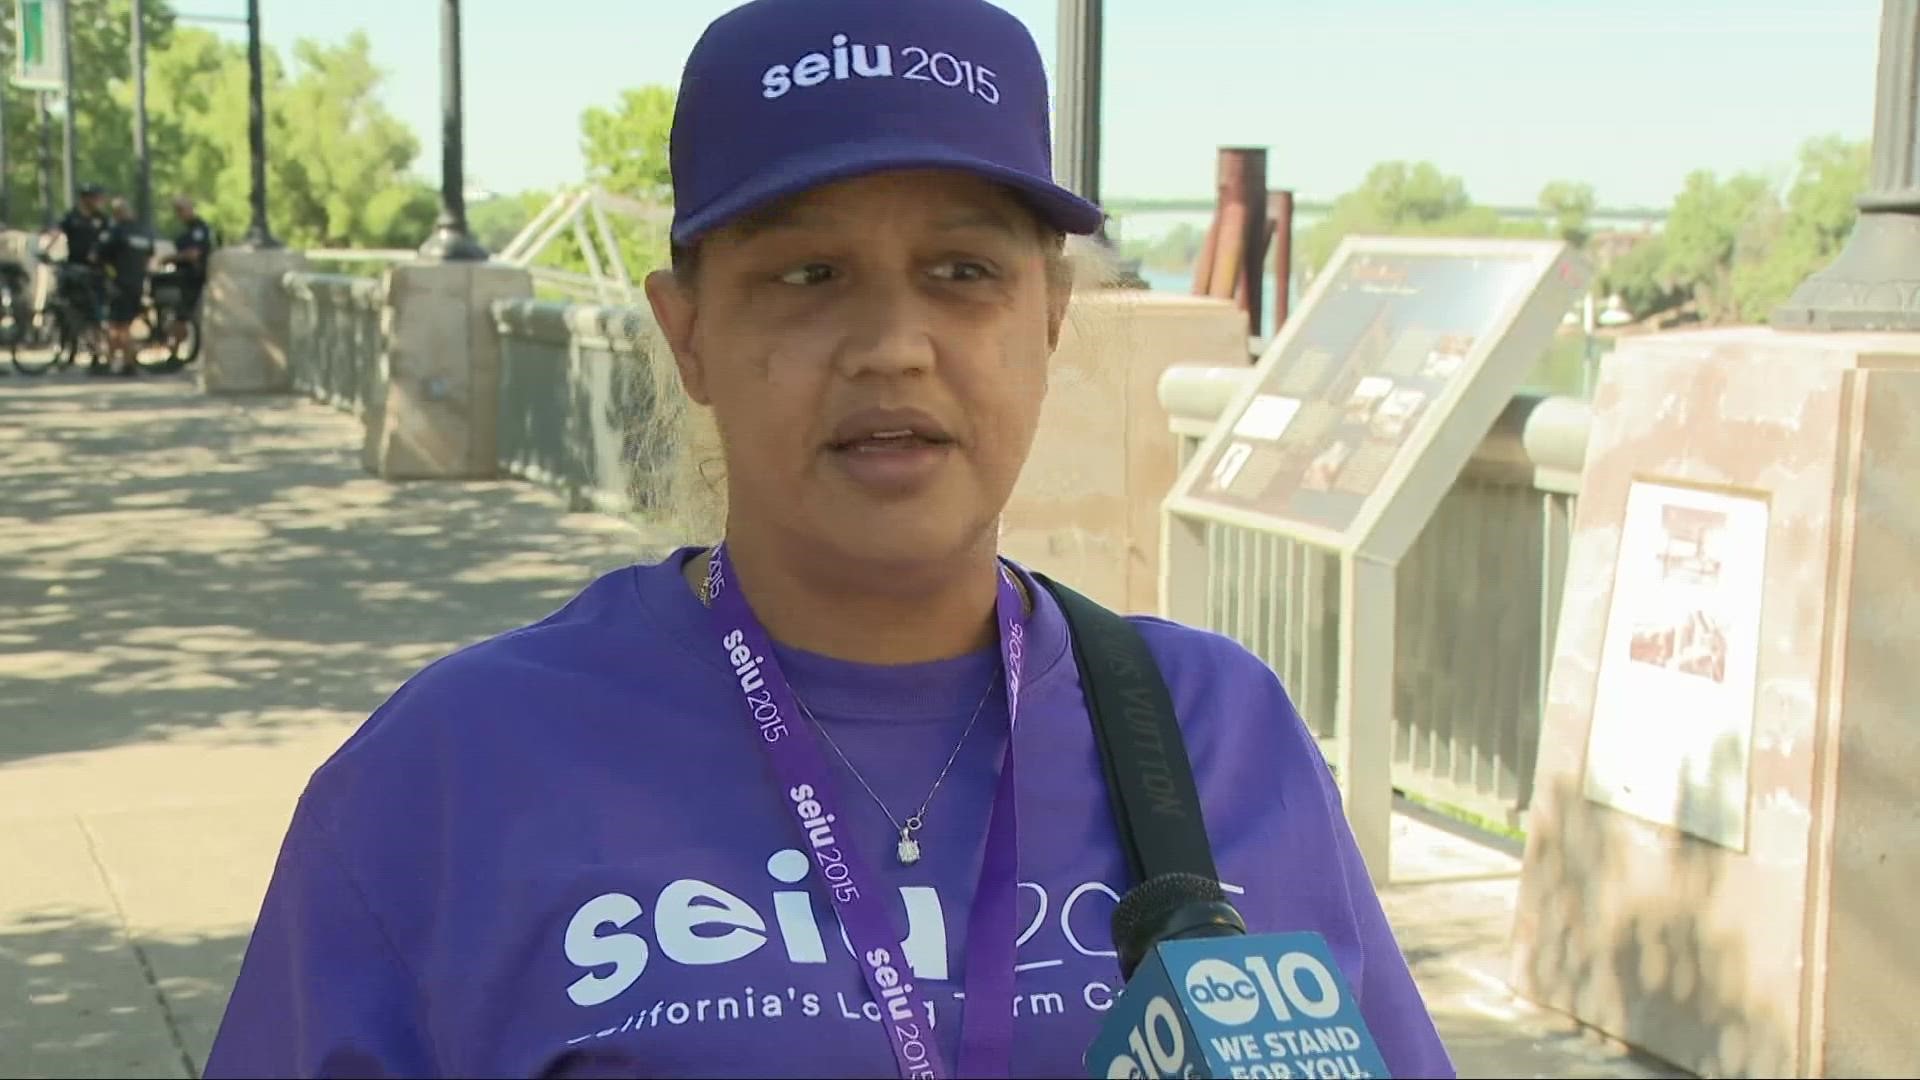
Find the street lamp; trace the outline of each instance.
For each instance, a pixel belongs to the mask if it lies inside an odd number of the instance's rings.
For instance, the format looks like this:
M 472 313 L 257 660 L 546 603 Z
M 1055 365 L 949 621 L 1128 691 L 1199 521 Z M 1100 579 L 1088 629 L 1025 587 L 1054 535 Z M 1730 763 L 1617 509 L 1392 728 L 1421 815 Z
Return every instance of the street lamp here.
M 449 261 L 486 261 L 490 254 L 469 234 L 465 211 L 463 161 L 463 131 L 459 0 L 441 0 L 442 133 L 442 157 L 441 210 L 434 233 L 421 247 L 420 254 L 425 258 Z
M 67 5 L 60 17 L 61 46 L 64 87 L 62 96 L 64 140 L 63 153 L 65 204 L 70 207 L 77 201 L 76 154 L 76 110 L 74 98 L 74 68 L 71 31 L 72 15 L 71 5 Z
M 1104 0 L 1058 0 L 1056 26 L 1058 37 L 1056 143 L 1056 170 L 1063 186 L 1097 205 L 1100 197 L 1100 131 Z
M 246 247 L 256 250 L 275 249 L 281 246 L 269 230 L 267 218 L 265 120 L 259 0 L 247 0 L 249 89 L 249 135 L 251 178 L 251 221 L 243 242 Z
M 1884 0 L 1879 42 L 1880 50 L 1869 190 L 1856 201 L 1860 214 L 1846 245 L 1829 266 L 1805 280 L 1770 320 L 1774 328 L 1825 331 L 1920 331 L 1920 0 Z
M 141 226 L 151 228 L 151 166 L 148 147 L 143 9 L 143 0 L 131 0 L 131 66 L 134 110 L 133 139 L 136 162 L 135 195 L 135 209 Z

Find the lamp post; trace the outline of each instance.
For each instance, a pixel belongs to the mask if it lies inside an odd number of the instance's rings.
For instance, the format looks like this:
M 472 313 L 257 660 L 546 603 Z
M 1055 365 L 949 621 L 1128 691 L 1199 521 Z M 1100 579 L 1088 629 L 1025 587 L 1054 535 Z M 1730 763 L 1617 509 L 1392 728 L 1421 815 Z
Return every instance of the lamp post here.
M 52 130 L 47 91 L 42 90 L 35 94 L 37 105 L 40 138 L 39 167 L 40 196 L 42 207 L 42 230 L 51 230 L 56 220 L 52 174 Z
M 72 53 L 72 8 L 69 4 L 62 13 L 60 24 L 63 77 L 63 132 L 64 136 L 63 157 L 65 196 L 66 205 L 70 207 L 76 202 L 78 182 L 76 176 L 76 110 L 74 98 L 74 65 Z
M 1878 78 L 1869 190 L 1856 201 L 1860 214 L 1847 243 L 1831 264 L 1802 282 L 1788 301 L 1771 316 L 1776 329 L 1827 331 L 1920 331 L 1920 0 L 1884 0 L 1879 42 Z
M 1100 146 L 1101 78 L 1103 62 L 1103 0 L 1059 0 L 1057 12 L 1058 56 L 1058 102 L 1056 122 L 1056 171 L 1063 186 L 1097 204 L 1100 197 Z
M 249 136 L 251 179 L 251 221 L 243 242 L 246 247 L 256 250 L 273 249 L 281 246 L 269 230 L 267 216 L 265 122 L 259 0 L 247 0 L 249 91 Z
M 449 261 L 485 261 L 490 254 L 469 234 L 464 203 L 464 161 L 459 0 L 441 0 L 442 137 L 442 208 L 433 234 L 421 247 L 420 254 L 425 258 Z
M 147 124 L 143 0 L 131 0 L 131 69 L 133 88 L 133 141 L 136 164 L 135 193 L 135 210 L 142 227 L 152 226 L 151 186 L 151 165 L 149 155 Z
M 4 93 L 0 93 L 0 227 L 11 226 L 11 187 L 8 175 L 5 148 L 6 137 L 5 132 L 5 106 Z

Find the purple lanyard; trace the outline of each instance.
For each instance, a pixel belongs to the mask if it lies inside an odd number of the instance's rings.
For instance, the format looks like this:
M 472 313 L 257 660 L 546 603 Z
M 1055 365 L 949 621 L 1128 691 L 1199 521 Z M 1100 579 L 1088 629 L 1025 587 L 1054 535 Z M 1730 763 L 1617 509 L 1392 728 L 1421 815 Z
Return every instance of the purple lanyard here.
M 842 843 L 835 825 L 844 807 L 831 787 L 829 767 L 778 664 L 763 627 L 728 578 L 724 544 L 713 550 L 707 575 L 707 593 L 729 667 L 735 672 L 748 713 L 760 733 L 819 878 L 852 945 L 872 998 L 877 1002 L 902 1079 L 952 1077 L 933 1038 L 927 992 L 913 985 L 900 934 L 877 896 L 878 884 L 854 849 Z M 958 1076 L 1003 1078 L 1009 1074 L 1012 1036 L 1017 881 L 1016 808 L 1012 735 L 1010 731 L 991 814 L 981 875 L 970 911 L 965 958 Z M 1007 683 L 1010 724 L 1017 718 L 1024 651 L 1025 619 L 1022 602 L 1008 571 L 1001 570 L 996 610 Z

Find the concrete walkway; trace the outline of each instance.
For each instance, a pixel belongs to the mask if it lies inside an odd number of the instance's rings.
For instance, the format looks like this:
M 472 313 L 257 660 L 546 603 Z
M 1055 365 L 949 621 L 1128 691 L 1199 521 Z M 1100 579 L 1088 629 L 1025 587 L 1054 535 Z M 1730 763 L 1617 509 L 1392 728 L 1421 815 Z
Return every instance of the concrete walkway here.
M 564 512 L 557 497 L 518 482 L 388 485 L 360 471 L 357 420 L 296 398 L 211 401 L 182 378 L 107 383 L 58 376 L 0 380 L 0 1076 L 198 1076 L 295 797 L 311 771 L 408 674 L 454 647 L 545 615 L 596 574 L 650 554 L 646 539 L 613 518 Z M 1676 1076 L 1511 1000 L 1499 983 L 1518 862 L 1511 857 L 1402 814 L 1388 909 L 1464 1076 Z

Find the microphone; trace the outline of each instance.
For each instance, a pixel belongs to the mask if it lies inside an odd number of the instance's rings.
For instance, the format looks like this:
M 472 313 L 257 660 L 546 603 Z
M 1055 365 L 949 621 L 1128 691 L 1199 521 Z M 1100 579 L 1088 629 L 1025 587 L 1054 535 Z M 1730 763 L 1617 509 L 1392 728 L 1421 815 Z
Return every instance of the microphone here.
M 1308 932 L 1251 935 L 1218 882 L 1190 873 L 1161 874 L 1135 887 L 1121 901 L 1112 918 L 1113 939 L 1126 985 L 1083 1060 L 1092 1078 L 1324 1078 L 1342 1080 L 1391 1076 L 1323 936 Z

